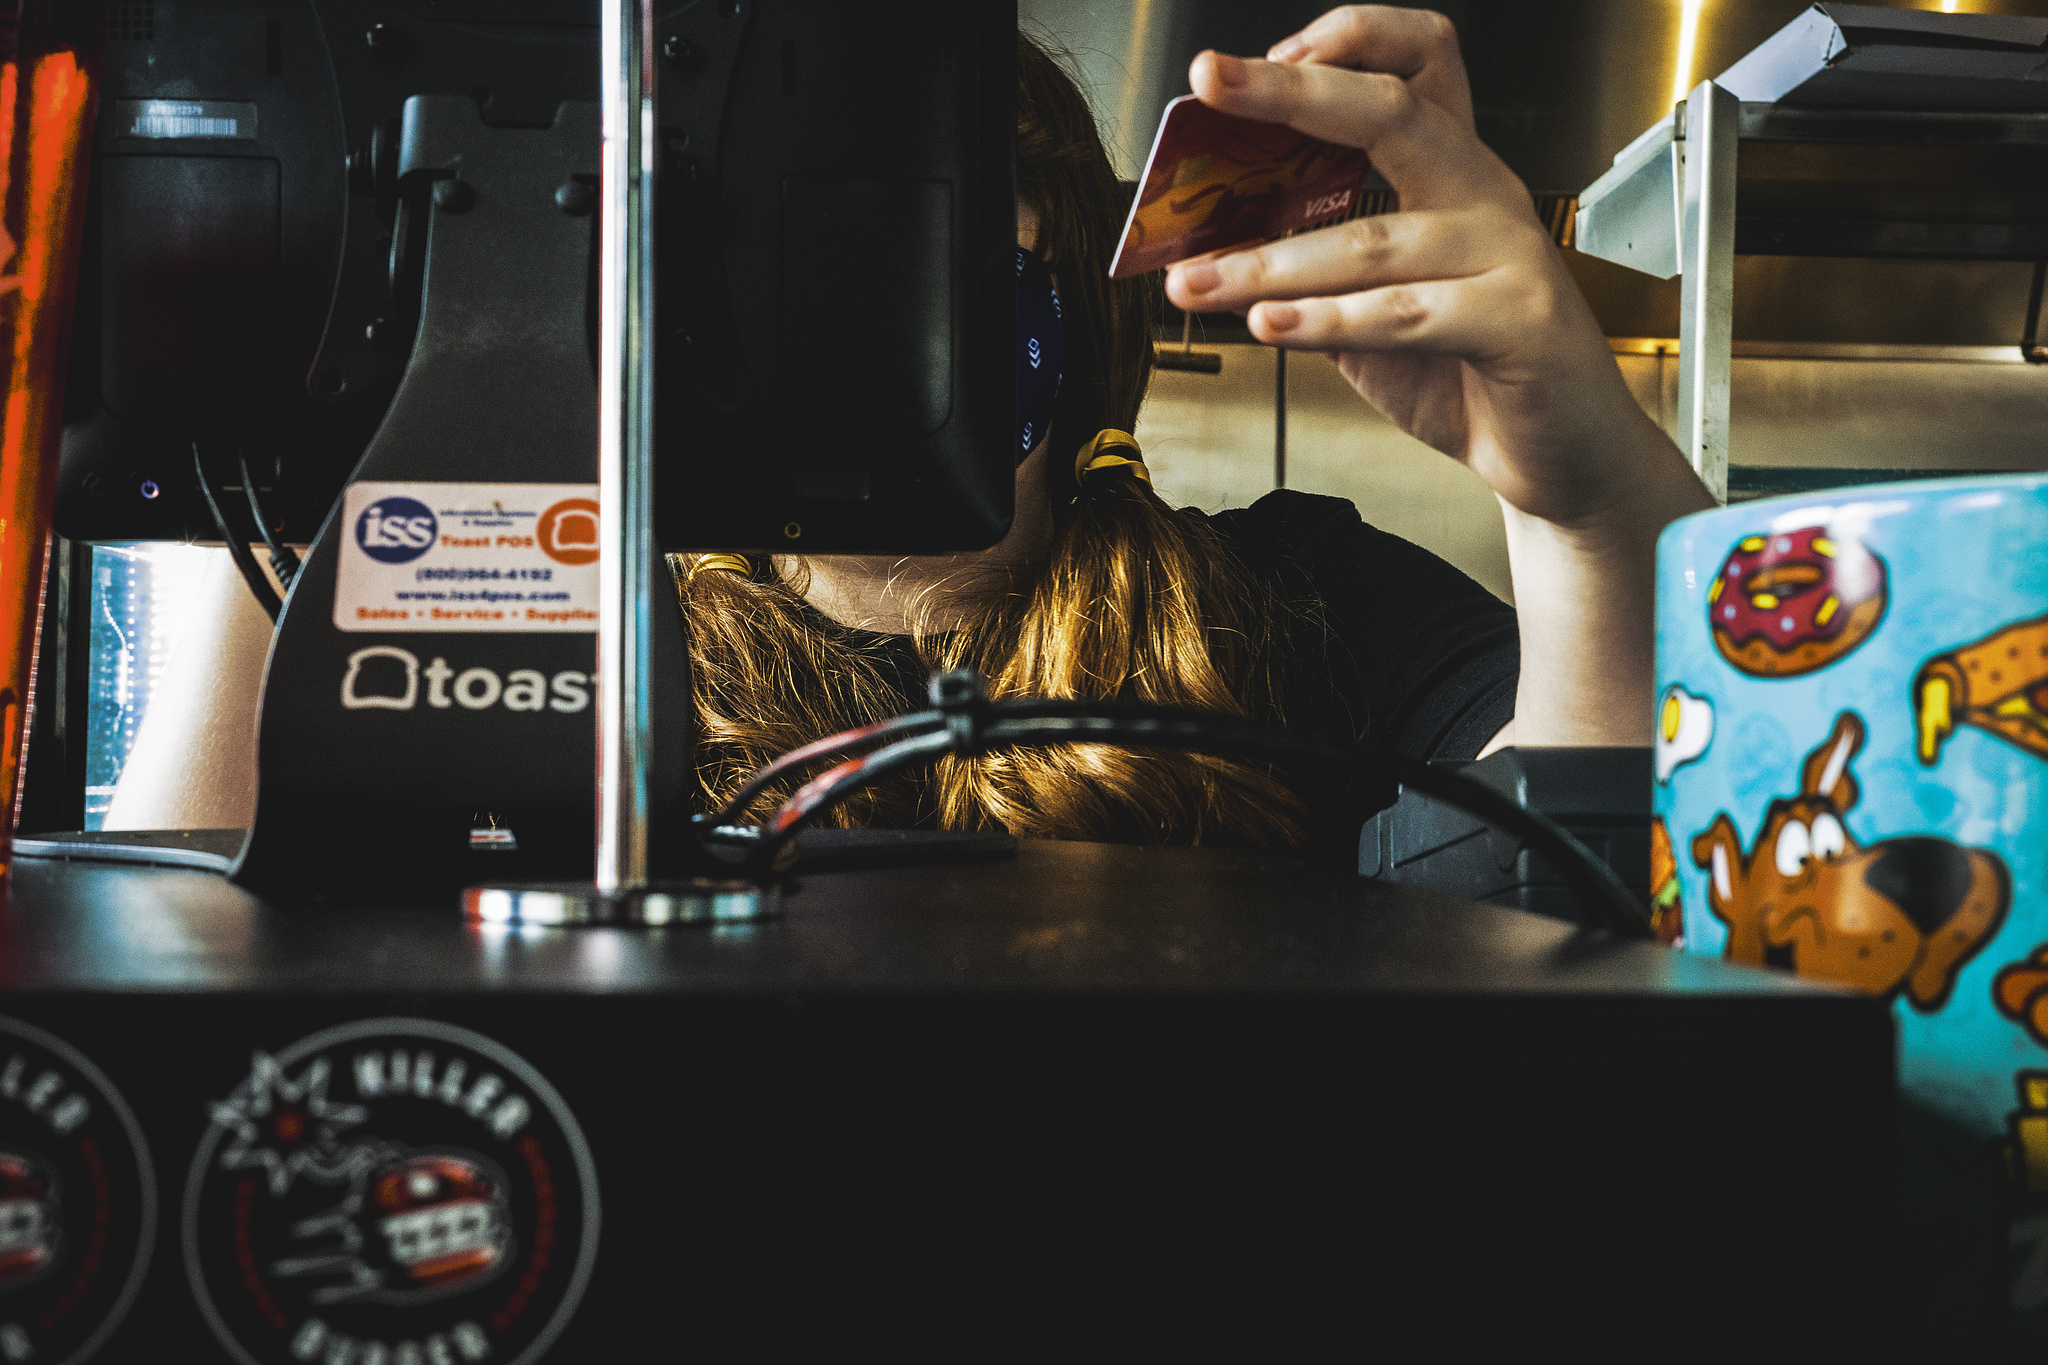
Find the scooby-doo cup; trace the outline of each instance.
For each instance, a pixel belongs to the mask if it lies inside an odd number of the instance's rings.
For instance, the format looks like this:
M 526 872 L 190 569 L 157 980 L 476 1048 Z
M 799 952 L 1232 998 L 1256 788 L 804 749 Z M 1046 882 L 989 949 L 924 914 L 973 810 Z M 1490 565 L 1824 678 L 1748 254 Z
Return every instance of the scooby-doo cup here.
M 1983 1252 L 1978 1269 L 1949 1258 L 1939 1275 L 2006 1276 L 2015 1334 L 2048 1342 L 2048 476 L 2005 476 L 1872 486 L 1737 505 L 1677 521 L 1659 540 L 1653 863 L 1660 934 L 1685 949 L 1853 986 L 1895 1000 L 1908 1148 L 1908 1225 L 1916 1183 L 1946 1182 L 1940 1213 L 1956 1226 L 1914 1234 Z M 1999 1299 L 1982 1280 L 1928 1293 L 1959 1304 Z M 1957 1153 L 1951 1174 L 1910 1167 L 1939 1150 Z

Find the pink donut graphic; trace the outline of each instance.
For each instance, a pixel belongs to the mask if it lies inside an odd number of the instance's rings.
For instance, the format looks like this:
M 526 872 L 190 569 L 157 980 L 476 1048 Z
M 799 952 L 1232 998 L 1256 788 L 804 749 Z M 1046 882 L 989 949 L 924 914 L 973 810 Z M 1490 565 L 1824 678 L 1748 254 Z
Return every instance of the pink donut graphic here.
M 1792 531 L 1745 537 L 1734 546 L 1708 590 L 1708 612 L 1714 642 L 1721 655 L 1740 672 L 1757 677 L 1792 677 L 1822 669 L 1856 648 L 1876 629 L 1887 604 L 1887 572 L 1882 560 L 1852 537 L 1832 534 L 1829 527 L 1815 526 Z

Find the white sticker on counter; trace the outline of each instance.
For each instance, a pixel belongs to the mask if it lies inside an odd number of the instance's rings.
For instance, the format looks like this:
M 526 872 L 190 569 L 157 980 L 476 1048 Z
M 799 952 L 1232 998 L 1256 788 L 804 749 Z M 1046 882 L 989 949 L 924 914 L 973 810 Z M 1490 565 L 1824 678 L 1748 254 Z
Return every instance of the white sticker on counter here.
M 361 482 L 347 488 L 333 621 L 339 630 L 354 632 L 594 632 L 597 621 L 599 536 L 596 484 Z

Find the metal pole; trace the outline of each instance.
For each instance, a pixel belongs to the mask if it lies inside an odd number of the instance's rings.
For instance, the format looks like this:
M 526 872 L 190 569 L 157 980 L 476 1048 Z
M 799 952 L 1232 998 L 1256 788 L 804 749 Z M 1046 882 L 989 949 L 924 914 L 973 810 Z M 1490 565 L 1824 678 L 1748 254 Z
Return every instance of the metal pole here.
M 1275 401 L 1274 488 L 1282 489 L 1286 488 L 1287 363 L 1287 350 L 1276 347 Z
M 1684 172 L 1680 251 L 1682 282 L 1677 441 L 1715 498 L 1726 501 L 1732 346 L 1733 253 L 1740 104 L 1735 96 L 1708 81 L 1693 89 L 1684 106 Z
M 593 882 L 470 887 L 464 894 L 464 913 L 473 921 L 506 924 L 663 924 L 752 921 L 780 912 L 781 886 L 699 875 L 657 884 L 648 882 L 649 763 L 652 745 L 652 613 L 656 592 L 668 590 L 658 570 L 652 524 L 655 140 L 654 0 L 604 0 L 601 37 L 602 115 L 599 367 L 600 596 L 597 647 L 596 813 L 595 872 Z
M 602 21 L 602 118 L 600 291 L 600 590 L 597 677 L 596 890 L 605 895 L 642 887 L 647 877 L 650 626 L 653 554 L 652 518 L 652 307 L 655 85 L 652 0 L 606 0 Z

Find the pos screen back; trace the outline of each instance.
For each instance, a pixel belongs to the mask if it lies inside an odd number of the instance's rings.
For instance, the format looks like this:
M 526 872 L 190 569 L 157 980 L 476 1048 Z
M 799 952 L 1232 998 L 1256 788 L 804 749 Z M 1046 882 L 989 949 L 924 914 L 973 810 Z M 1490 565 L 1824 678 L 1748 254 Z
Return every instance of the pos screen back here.
M 691 5 L 669 23 L 690 61 L 665 63 L 656 99 L 665 157 L 657 217 L 656 531 L 664 549 L 770 552 L 932 553 L 988 546 L 1008 528 L 1013 505 L 1015 6 L 986 0 L 906 0 L 880 25 L 874 9 L 833 0 L 761 0 L 743 7 Z

